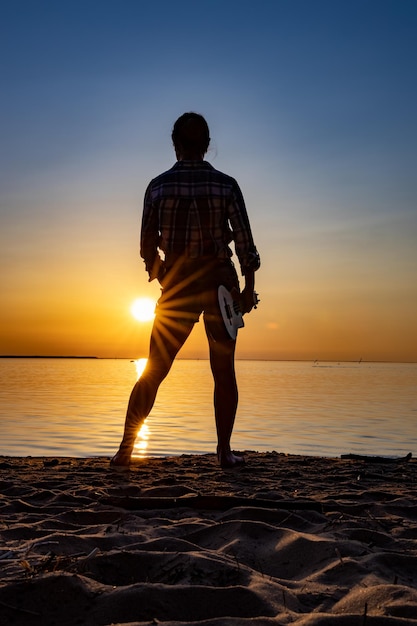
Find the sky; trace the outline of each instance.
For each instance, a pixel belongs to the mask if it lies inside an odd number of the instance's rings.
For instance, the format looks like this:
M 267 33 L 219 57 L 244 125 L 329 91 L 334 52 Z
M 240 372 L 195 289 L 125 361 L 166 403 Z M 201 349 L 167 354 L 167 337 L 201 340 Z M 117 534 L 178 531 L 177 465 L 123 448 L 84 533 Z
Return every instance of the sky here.
M 17 0 L 3 4 L 0 13 L 0 355 L 65 355 L 140 358 L 147 355 L 151 322 L 138 322 L 129 310 L 136 297 L 159 298 L 157 281 L 149 284 L 138 250 L 143 194 L 149 181 L 176 162 L 170 138 L 173 121 L 186 110 L 202 113 L 208 121 L 212 140 L 206 160 L 237 179 L 244 195 L 262 265 L 255 278 L 261 304 L 245 318 L 245 328 L 239 331 L 237 358 L 270 359 L 417 361 L 417 2 L 409 0 L 213 0 L 209 3 L 129 0 Z M 207 358 L 203 323 L 198 323 L 180 355 L 184 358 Z

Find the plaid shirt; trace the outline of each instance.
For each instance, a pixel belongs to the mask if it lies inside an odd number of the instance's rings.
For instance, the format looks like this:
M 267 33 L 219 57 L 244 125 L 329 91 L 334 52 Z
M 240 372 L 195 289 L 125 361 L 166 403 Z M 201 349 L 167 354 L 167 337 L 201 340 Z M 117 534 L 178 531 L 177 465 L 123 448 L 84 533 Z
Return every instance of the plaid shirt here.
M 172 168 L 151 181 L 145 193 L 141 233 L 141 246 L 140 253 L 149 272 L 158 254 L 158 248 L 164 252 L 166 260 L 180 256 L 195 259 L 203 257 L 230 258 L 233 254 L 229 244 L 234 241 L 236 253 L 240 263 L 242 274 L 257 270 L 260 264 L 259 257 L 254 244 L 244 201 L 240 188 L 234 179 L 215 169 L 207 161 L 178 161 Z

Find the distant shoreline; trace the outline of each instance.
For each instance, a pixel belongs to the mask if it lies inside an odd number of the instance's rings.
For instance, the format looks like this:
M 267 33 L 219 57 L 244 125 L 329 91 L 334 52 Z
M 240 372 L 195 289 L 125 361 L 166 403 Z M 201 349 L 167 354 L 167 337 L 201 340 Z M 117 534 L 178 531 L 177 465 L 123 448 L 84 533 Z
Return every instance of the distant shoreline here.
M 417 361 L 399 361 L 377 360 L 366 360 L 320 359 L 282 359 L 236 358 L 237 361 L 263 361 L 279 362 L 310 363 L 320 365 L 320 363 L 346 363 L 359 364 L 374 363 L 411 364 L 416 364 Z M 70 359 L 93 360 L 138 360 L 138 357 L 100 357 L 96 356 L 52 355 L 0 355 L 0 359 Z M 177 360 L 191 361 L 208 360 L 208 358 L 183 358 L 179 357 Z
M 93 356 L 67 356 L 35 355 L 0 355 L 0 358 L 23 358 L 46 359 L 98 359 L 101 357 Z

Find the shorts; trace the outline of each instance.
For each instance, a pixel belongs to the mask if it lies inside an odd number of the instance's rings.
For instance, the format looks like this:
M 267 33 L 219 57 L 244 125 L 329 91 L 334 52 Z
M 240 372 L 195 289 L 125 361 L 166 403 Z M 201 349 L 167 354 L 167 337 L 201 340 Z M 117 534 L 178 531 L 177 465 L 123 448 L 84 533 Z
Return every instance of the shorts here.
M 180 267 L 169 269 L 162 282 L 162 294 L 157 303 L 156 314 L 160 322 L 190 325 L 198 322 L 202 312 L 206 329 L 214 340 L 231 340 L 225 328 L 218 301 L 218 286 L 223 285 L 229 290 L 235 289 L 239 290 L 239 282 L 236 270 L 232 262 L 228 260 L 199 260 L 183 262 Z

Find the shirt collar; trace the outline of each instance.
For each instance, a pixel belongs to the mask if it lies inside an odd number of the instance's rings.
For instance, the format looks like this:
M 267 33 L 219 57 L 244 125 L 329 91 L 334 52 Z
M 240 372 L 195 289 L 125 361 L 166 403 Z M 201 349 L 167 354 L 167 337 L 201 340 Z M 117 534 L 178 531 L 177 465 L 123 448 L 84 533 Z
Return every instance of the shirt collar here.
M 199 161 L 193 160 L 180 160 L 175 163 L 174 168 L 179 169 L 190 168 L 188 169 L 196 168 L 200 168 L 213 169 L 213 166 L 208 162 L 203 160 Z

